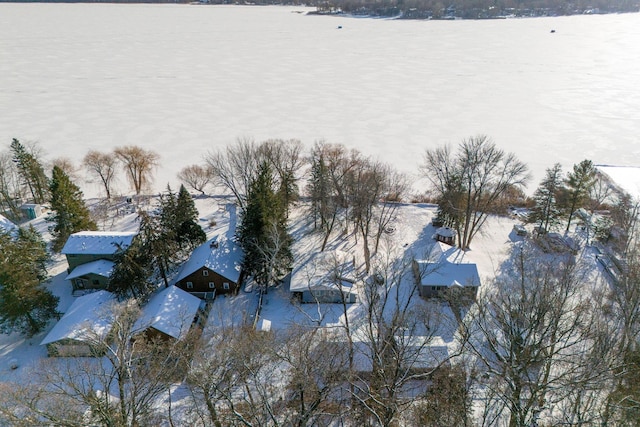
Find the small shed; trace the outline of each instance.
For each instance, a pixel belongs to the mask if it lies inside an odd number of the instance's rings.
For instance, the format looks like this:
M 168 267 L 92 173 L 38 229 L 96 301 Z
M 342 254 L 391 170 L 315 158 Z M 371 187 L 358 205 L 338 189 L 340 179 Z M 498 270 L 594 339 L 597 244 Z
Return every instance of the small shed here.
M 434 235 L 434 239 L 436 240 L 452 246 L 456 244 L 456 238 L 457 234 L 455 230 L 449 227 L 441 227 L 437 229 Z
M 42 341 L 40 345 L 47 345 L 48 356 L 101 356 L 103 352 L 101 345 L 107 338 L 113 322 L 113 313 L 112 308 L 115 301 L 114 295 L 109 292 L 102 290 L 85 295 L 77 298 L 62 317 Z
M 20 206 L 20 209 L 23 213 L 26 218 L 30 220 L 35 219 L 41 216 L 42 214 L 42 206 L 39 204 L 24 204 Z
M 134 325 L 134 331 L 138 334 L 143 334 L 148 338 L 156 338 L 181 340 L 187 335 L 196 321 L 204 321 L 203 312 L 200 308 L 203 301 L 175 286 L 170 286 L 153 295 L 147 304 L 143 307 L 141 315 Z

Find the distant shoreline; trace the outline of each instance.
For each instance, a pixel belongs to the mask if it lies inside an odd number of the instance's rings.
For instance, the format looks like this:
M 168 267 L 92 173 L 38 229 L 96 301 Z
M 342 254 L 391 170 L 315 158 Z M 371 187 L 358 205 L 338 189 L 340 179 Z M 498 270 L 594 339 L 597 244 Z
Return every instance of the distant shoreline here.
M 315 8 L 315 10 L 305 12 L 306 15 L 401 20 L 432 20 L 436 21 L 459 20 L 497 20 L 523 18 L 552 17 L 587 15 L 602 15 L 640 12 L 640 3 L 624 8 L 614 8 L 607 10 L 596 8 L 581 10 L 564 11 L 560 9 L 528 7 L 523 3 L 518 10 L 511 8 L 498 11 L 492 7 L 485 9 L 474 8 L 470 9 L 456 9 L 452 6 L 435 12 L 427 8 L 402 10 L 397 6 L 389 6 L 381 9 L 377 3 L 365 4 L 354 10 L 350 10 L 341 6 L 341 0 L 336 1 L 335 5 L 317 4 L 313 0 L 306 4 L 300 4 L 296 2 L 282 2 L 256 1 L 232 2 L 224 0 L 106 0 L 0 0 L 0 3 L 87 4 L 170 4 L 216 6 L 267 6 L 302 7 Z M 534 0 L 530 3 L 535 4 Z

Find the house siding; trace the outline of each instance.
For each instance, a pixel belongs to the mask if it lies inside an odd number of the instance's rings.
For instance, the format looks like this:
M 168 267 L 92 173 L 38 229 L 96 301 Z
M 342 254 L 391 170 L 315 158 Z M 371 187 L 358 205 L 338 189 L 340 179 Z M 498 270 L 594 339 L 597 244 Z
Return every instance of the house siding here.
M 216 294 L 232 294 L 237 293 L 240 284 L 222 276 L 214 271 L 206 267 L 202 267 L 179 281 L 175 285 L 184 291 L 195 294 L 212 292 L 215 289 Z M 214 283 L 214 289 L 209 287 L 209 283 Z M 224 287 L 225 282 L 229 284 L 228 290 Z M 188 282 L 192 283 L 193 287 L 188 287 Z M 202 272 L 206 271 L 206 275 Z M 242 278 L 238 281 L 241 282 Z
M 107 289 L 109 283 L 109 279 L 110 278 L 94 274 L 88 274 L 71 280 L 74 291 L 83 290 L 94 290 Z
M 80 254 L 66 254 L 68 266 L 67 272 L 70 273 L 77 267 L 80 265 L 99 260 L 107 260 L 115 262 L 116 254 L 109 255 L 101 254 L 103 255 Z

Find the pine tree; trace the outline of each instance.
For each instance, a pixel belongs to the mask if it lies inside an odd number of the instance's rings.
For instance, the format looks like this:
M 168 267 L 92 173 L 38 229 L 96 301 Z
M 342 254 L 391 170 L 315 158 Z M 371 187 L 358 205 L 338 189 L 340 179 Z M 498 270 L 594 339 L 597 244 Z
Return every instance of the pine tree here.
M 75 232 L 93 230 L 97 230 L 97 225 L 92 219 L 89 211 L 83 199 L 83 194 L 77 185 L 72 182 L 67 174 L 58 166 L 54 166 L 52 176 L 50 187 L 51 197 L 51 209 L 55 212 L 51 220 L 56 224 L 52 227 L 53 241 L 53 250 L 57 252 L 61 250 L 69 236 Z
M 111 274 L 108 287 L 110 291 L 116 293 L 120 299 L 132 297 L 144 300 L 147 297 L 153 292 L 154 286 L 149 279 L 153 274 L 152 258 L 143 243 L 141 236 L 137 235 L 133 240 L 131 244 L 128 248 L 118 251 L 115 260 L 115 265 Z
M 561 212 L 557 205 L 557 196 L 562 188 L 562 176 L 561 165 L 558 163 L 551 168 L 546 170 L 546 175 L 535 192 L 533 197 L 535 204 L 528 217 L 528 221 L 532 223 L 537 223 L 537 230 L 547 233 L 550 228 L 557 226 L 561 217 Z
M 283 203 L 274 190 L 273 172 L 267 162 L 263 162 L 260 166 L 258 176 L 250 185 L 247 203 L 238 232 L 238 238 L 244 252 L 243 266 L 246 272 L 254 277 L 257 282 L 266 289 L 289 270 L 292 262 L 291 247 L 291 240 L 286 228 L 286 209 Z
M 578 207 L 588 199 L 589 193 L 595 184 L 597 176 L 596 173 L 596 168 L 590 160 L 584 160 L 573 166 L 573 171 L 569 173 L 566 182 L 569 197 L 568 200 L 568 220 L 566 230 L 568 233 L 573 216 Z
M 58 315 L 57 309 L 58 299 L 45 288 L 41 286 L 41 282 L 46 276 L 45 264 L 48 259 L 45 243 L 34 229 L 20 230 L 15 238 L 7 233 L 0 233 L 0 332 L 18 332 L 31 336 L 41 331 L 50 319 Z
M 18 172 L 24 183 L 28 187 L 33 199 L 34 203 L 45 203 L 48 196 L 48 180 L 46 176 L 42 165 L 36 156 L 28 151 L 24 145 L 14 138 L 11 144 L 11 150 L 13 154 L 13 160 L 17 166 Z
M 184 185 L 181 185 L 176 201 L 176 210 L 175 214 L 177 227 L 176 232 L 176 240 L 180 249 L 191 251 L 206 241 L 206 234 L 202 228 L 198 223 L 198 218 L 199 214 L 192 197 L 187 190 Z

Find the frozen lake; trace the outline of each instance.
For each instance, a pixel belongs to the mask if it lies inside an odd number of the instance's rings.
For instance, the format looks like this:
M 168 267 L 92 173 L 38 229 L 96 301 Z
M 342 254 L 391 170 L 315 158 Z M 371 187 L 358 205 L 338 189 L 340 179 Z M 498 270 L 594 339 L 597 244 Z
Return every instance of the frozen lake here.
M 79 162 L 89 149 L 107 151 L 116 146 L 133 144 L 156 150 L 162 157 L 156 179 L 157 189 L 176 184 L 175 173 L 184 166 L 199 162 L 207 151 L 234 142 L 237 137 L 270 138 L 299 138 L 308 148 L 318 139 L 344 144 L 391 163 L 406 172 L 417 174 L 424 149 L 446 143 L 457 143 L 463 138 L 481 133 L 491 136 L 499 147 L 515 152 L 533 171 L 532 191 L 546 168 L 559 161 L 567 169 L 584 158 L 607 164 L 640 165 L 640 14 L 477 21 L 411 21 L 305 16 L 302 8 L 167 5 L 34 4 L 0 4 L 0 140 L 5 150 L 13 137 L 39 142 L 49 160 L 63 155 Z M 87 195 L 98 189 L 82 185 Z

